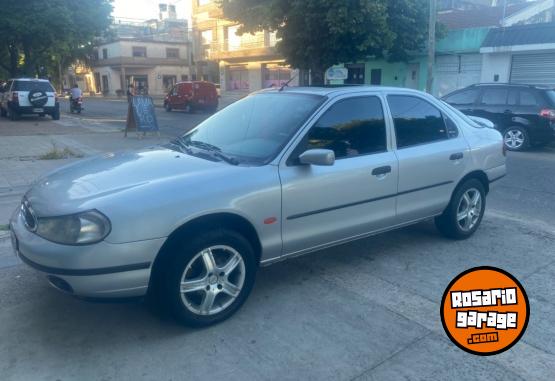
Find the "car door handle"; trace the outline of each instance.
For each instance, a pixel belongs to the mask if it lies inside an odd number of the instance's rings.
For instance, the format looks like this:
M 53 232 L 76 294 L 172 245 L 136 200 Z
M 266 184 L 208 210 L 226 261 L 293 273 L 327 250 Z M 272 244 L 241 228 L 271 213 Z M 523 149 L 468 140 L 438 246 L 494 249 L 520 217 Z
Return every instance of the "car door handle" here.
M 383 167 L 379 167 L 372 170 L 372 175 L 377 176 L 384 175 L 391 172 L 392 169 L 391 166 L 381 166 Z
M 452 154 L 451 154 L 449 159 L 453 161 L 462 159 L 464 156 L 465 155 L 461 152 L 456 153 Z

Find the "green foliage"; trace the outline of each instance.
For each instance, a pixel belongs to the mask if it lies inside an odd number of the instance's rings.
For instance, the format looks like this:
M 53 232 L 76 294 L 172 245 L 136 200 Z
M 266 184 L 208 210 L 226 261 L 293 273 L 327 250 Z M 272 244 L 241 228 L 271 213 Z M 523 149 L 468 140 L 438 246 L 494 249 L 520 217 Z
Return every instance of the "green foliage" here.
M 410 53 L 422 50 L 427 40 L 428 0 L 220 0 L 226 17 L 243 25 L 240 31 L 246 33 L 264 30 L 277 31 L 280 41 L 277 48 L 290 64 L 295 67 L 321 73 L 334 64 L 353 62 L 364 60 L 370 57 L 385 58 L 392 61 L 406 60 Z
M 106 31 L 110 24 L 112 7 L 111 0 L 89 0 L 85 1 L 63 0 L 37 0 L 9 1 L 2 1 L 0 16 L 0 67 L 11 76 L 24 75 L 41 75 L 58 71 L 53 69 L 60 63 L 65 68 L 76 58 L 85 56 L 95 37 L 99 36 Z

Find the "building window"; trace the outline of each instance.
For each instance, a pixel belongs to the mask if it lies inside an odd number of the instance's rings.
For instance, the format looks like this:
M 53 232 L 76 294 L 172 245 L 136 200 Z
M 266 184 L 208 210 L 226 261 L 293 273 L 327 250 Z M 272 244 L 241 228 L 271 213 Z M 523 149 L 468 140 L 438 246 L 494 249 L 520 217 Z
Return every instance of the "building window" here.
M 276 87 L 280 87 L 286 83 L 291 79 L 291 69 L 287 67 L 276 65 L 268 64 L 264 69 L 264 84 L 263 84 L 265 88 Z
M 103 59 L 107 59 L 108 57 L 108 51 L 105 47 L 103 50 L 102 48 L 102 57 Z
M 162 3 L 160 4 L 159 5 L 159 10 L 162 12 L 166 12 L 167 10 L 167 4 Z
M 92 54 L 92 60 L 94 61 L 98 61 L 99 59 L 99 52 L 98 50 L 94 50 Z
M 172 59 L 178 59 L 179 57 L 179 49 L 175 48 L 167 48 L 166 51 L 166 57 Z
M 147 57 L 146 47 L 132 47 L 132 51 L 133 57 Z
M 176 8 L 175 5 L 169 5 L 169 11 L 170 13 L 174 13 L 176 12 Z
M 181 75 L 181 81 L 188 81 L 189 79 L 189 77 L 186 73 L 185 75 Z
M 177 82 L 177 76 L 173 75 L 164 75 L 163 78 L 163 84 L 165 91 L 169 91 L 170 89 L 174 87 Z

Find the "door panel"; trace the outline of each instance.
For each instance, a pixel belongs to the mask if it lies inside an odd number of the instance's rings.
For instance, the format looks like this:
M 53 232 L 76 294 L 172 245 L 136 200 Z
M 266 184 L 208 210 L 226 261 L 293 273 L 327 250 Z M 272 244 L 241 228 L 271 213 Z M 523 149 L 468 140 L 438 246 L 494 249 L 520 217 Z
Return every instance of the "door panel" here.
M 410 95 L 389 95 L 387 98 L 394 124 L 399 166 L 399 175 L 397 205 L 397 223 L 404 223 L 441 213 L 448 203 L 453 189 L 458 181 L 465 172 L 470 153 L 468 144 L 459 132 L 456 125 L 445 117 L 439 109 L 425 99 Z
M 329 107 L 314 125 L 309 128 L 289 158 L 288 165 L 284 163 L 280 165 L 280 176 L 282 184 L 282 201 L 283 219 L 282 232 L 285 254 L 297 252 L 371 232 L 391 225 L 395 217 L 395 197 L 397 186 L 398 169 L 397 158 L 388 145 L 388 134 L 381 100 L 376 96 L 359 96 L 340 99 Z M 298 165 L 296 159 L 303 151 L 316 148 L 333 150 L 337 158 L 333 166 Z
M 397 223 L 407 222 L 441 213 L 449 202 L 452 192 L 458 181 L 465 173 L 470 153 L 467 142 L 461 137 L 454 139 L 398 150 L 397 154 L 399 162 L 399 181 L 397 201 Z M 463 153 L 462 159 L 456 160 L 451 160 L 451 155 Z
M 387 227 L 393 223 L 395 216 L 395 196 L 398 172 L 396 156 L 391 152 L 382 153 L 339 160 L 332 166 L 295 166 L 283 168 L 280 172 L 282 187 L 284 253 L 292 253 Z M 391 166 L 391 173 L 372 175 L 372 170 L 384 166 Z

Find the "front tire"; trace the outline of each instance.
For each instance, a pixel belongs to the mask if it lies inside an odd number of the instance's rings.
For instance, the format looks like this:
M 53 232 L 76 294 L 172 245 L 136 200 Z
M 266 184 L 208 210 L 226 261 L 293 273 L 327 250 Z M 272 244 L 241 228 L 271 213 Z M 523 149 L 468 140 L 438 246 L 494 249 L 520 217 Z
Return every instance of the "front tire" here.
M 485 209 L 486 203 L 486 198 L 484 186 L 478 179 L 469 179 L 457 187 L 453 195 L 449 204 L 441 216 L 435 217 L 435 224 L 439 231 L 446 237 L 459 240 L 466 239 L 473 235 L 481 223 Z
M 175 251 L 160 275 L 158 279 L 162 279 L 160 290 L 162 299 L 174 317 L 181 323 L 189 326 L 200 327 L 215 324 L 228 318 L 238 310 L 248 297 L 254 283 L 256 271 L 256 263 L 254 251 L 248 240 L 234 230 L 220 229 L 200 234 L 194 239 L 180 242 L 171 249 Z
M 165 103 L 164 106 L 166 112 L 170 112 L 172 111 L 172 107 L 168 104 L 170 103 Z
M 511 151 L 524 151 L 528 149 L 530 145 L 530 139 L 528 133 L 524 128 L 518 126 L 510 127 L 503 132 L 503 140 L 506 148 Z

